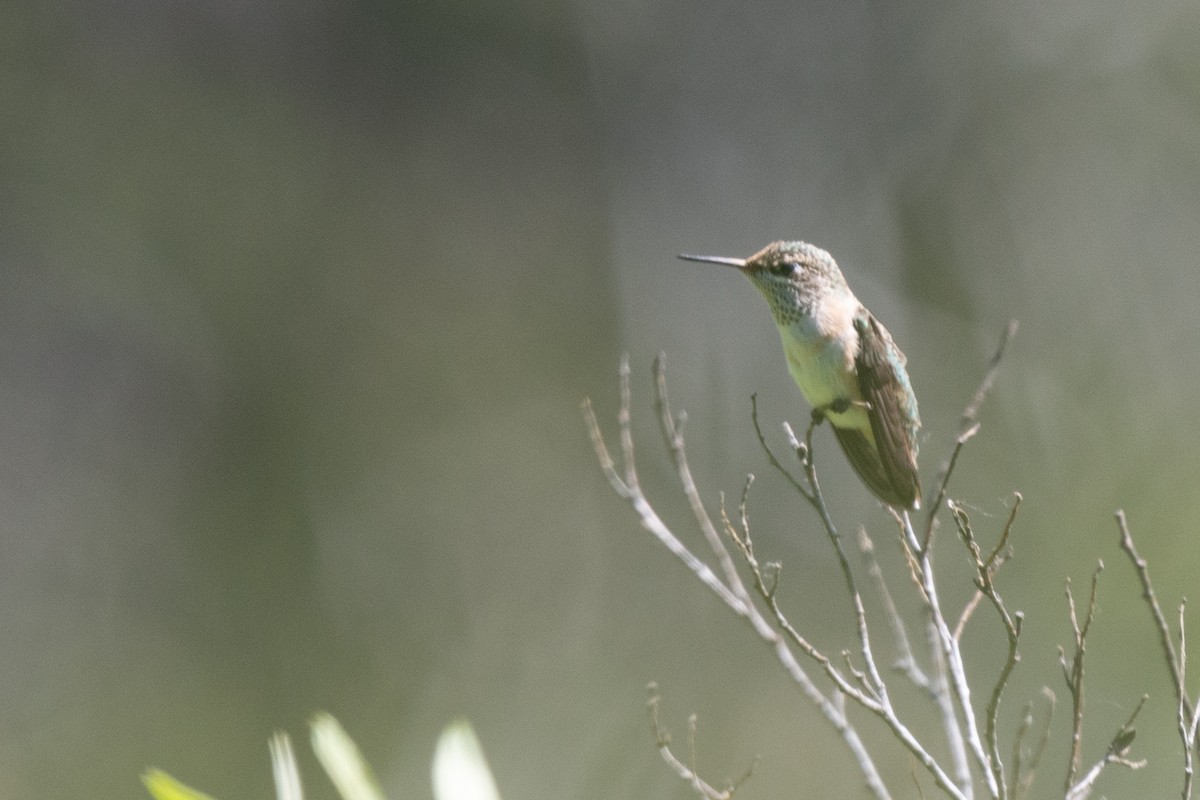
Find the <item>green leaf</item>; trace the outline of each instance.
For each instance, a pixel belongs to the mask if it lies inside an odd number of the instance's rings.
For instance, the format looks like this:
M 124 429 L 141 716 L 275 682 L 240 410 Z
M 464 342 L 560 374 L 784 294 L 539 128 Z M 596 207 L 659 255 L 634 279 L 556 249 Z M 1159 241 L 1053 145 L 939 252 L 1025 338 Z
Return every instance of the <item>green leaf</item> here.
M 310 722 L 312 747 L 323 767 L 344 800 L 386 800 L 373 774 L 354 743 L 336 720 L 329 714 L 323 712 L 317 714 Z
M 155 768 L 150 768 L 142 776 L 143 782 L 150 793 L 156 800 L 213 800 L 211 797 L 179 782 L 163 771 Z
M 277 796 L 277 800 L 303 800 L 300 777 L 290 739 L 285 732 L 276 732 L 272 737 L 269 744 Z
M 479 741 L 469 721 L 463 718 L 454 721 L 445 728 L 439 738 L 434 757 L 432 771 L 435 800 L 500 800 L 500 796 Z

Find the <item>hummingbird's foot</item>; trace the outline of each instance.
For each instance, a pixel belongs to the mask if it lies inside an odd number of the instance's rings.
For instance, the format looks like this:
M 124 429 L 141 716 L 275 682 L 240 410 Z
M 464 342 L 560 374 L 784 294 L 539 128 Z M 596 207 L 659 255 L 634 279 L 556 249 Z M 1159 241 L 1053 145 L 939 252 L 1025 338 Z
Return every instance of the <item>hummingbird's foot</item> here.
M 841 414 L 850 408 L 850 400 L 847 398 L 840 398 L 825 405 L 813 408 L 812 413 L 812 426 L 817 426 L 824 422 L 829 413 Z
M 854 407 L 862 408 L 869 411 L 871 408 L 870 402 L 863 400 L 853 400 L 849 398 L 839 398 L 821 407 L 814 408 L 812 412 L 812 421 L 814 425 L 818 425 L 825 420 L 828 414 L 842 414 Z

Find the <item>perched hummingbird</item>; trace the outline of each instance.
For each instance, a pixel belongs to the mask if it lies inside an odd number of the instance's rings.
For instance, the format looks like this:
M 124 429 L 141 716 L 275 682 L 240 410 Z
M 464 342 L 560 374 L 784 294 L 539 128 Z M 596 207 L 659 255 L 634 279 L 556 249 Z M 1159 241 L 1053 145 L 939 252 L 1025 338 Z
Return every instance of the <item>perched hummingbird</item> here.
M 808 243 L 777 241 L 747 259 L 680 254 L 680 259 L 734 266 L 751 280 L 768 302 L 780 334 L 790 373 L 819 418 L 828 419 L 848 460 L 868 488 L 882 501 L 898 508 L 919 509 L 920 491 L 916 460 L 917 452 L 916 433 L 920 426 L 917 402 L 905 368 L 906 360 L 889 333 L 853 294 L 830 253 Z

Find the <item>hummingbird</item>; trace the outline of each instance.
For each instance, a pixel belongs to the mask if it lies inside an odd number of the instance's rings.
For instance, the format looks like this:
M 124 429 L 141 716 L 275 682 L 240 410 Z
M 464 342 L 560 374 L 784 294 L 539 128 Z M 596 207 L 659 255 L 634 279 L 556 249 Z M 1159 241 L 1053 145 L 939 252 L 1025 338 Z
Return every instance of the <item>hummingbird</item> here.
M 917 401 L 906 370 L 906 359 L 887 330 L 854 295 L 829 252 L 802 241 L 776 241 L 747 259 L 681 254 L 680 259 L 726 265 L 739 269 L 766 298 L 780 335 L 790 373 L 813 410 L 814 421 L 828 420 L 849 462 L 869 490 L 883 502 L 901 509 L 919 509 L 920 501 L 916 435 L 920 425 Z

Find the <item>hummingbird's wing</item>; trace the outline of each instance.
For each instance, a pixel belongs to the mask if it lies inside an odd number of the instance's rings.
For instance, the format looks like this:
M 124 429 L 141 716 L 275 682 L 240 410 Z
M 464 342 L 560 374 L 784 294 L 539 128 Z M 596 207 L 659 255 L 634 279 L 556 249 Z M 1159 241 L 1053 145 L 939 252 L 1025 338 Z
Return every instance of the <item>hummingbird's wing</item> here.
M 914 395 L 908 381 L 903 357 L 886 330 L 868 311 L 855 318 L 855 328 L 859 335 L 859 351 L 856 361 L 858 383 L 863 399 L 868 405 L 868 414 L 875 443 L 874 449 L 861 431 L 838 431 L 838 438 L 856 471 L 872 491 L 887 503 L 904 508 L 916 508 L 921 497 L 917 467 L 915 433 L 920 424 Z M 854 437 L 848 434 L 856 434 L 861 441 L 846 441 Z
M 911 507 L 911 501 L 896 491 L 871 441 L 861 429 L 832 426 L 835 435 L 849 462 L 868 489 L 882 501 L 891 505 L 904 508 Z

